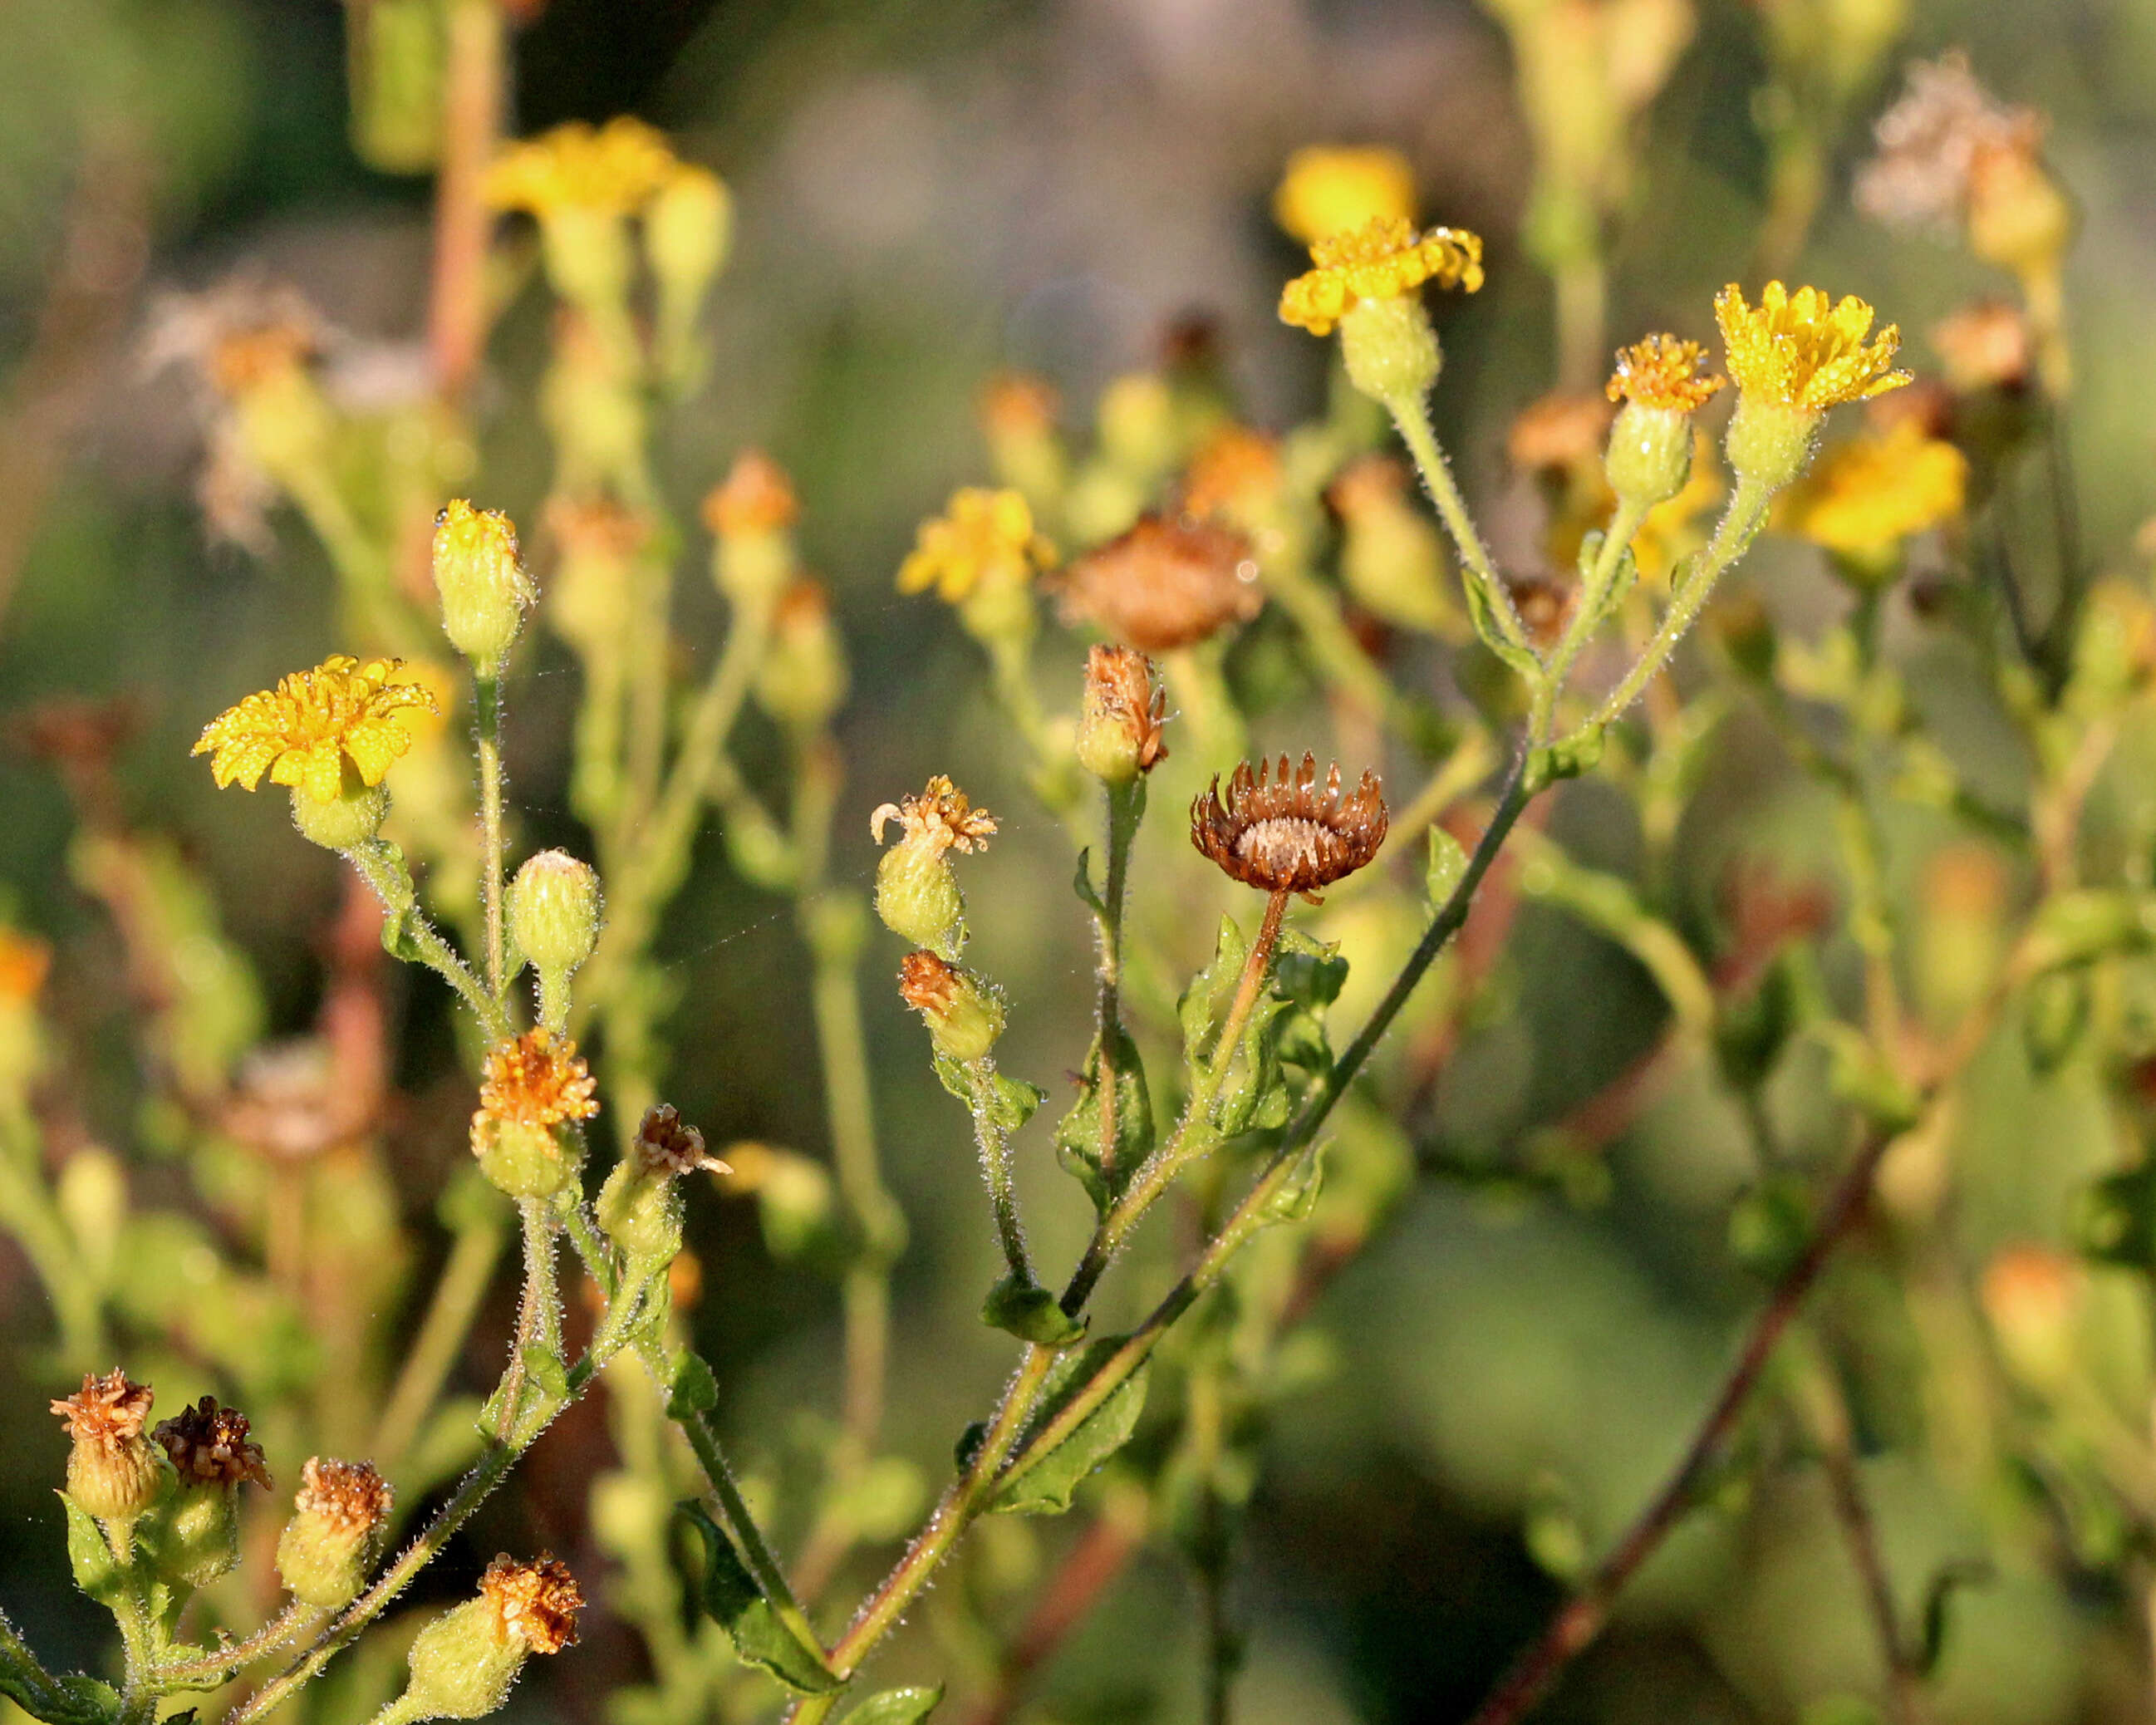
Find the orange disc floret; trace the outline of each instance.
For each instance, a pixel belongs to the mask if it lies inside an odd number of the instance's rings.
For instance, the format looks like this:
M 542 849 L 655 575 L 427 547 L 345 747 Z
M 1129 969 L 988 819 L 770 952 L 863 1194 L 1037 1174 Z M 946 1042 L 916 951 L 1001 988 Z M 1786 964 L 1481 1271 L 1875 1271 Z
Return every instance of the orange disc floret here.
M 1278 306 L 1281 319 L 1322 336 L 1330 334 L 1342 316 L 1360 300 L 1399 297 L 1430 281 L 1474 292 L 1483 284 L 1482 241 L 1472 232 L 1440 227 L 1418 235 L 1404 218 L 1379 216 L 1355 229 L 1317 239 L 1310 248 L 1315 267 L 1287 284 Z
M 571 1040 L 540 1029 L 496 1045 L 486 1056 L 475 1131 L 481 1120 L 543 1127 L 592 1117 L 598 1112 L 595 1081 Z
M 1900 341 L 1898 326 L 1888 325 L 1871 336 L 1876 311 L 1869 303 L 1852 295 L 1835 302 L 1817 288 L 1804 286 L 1790 295 L 1780 281 L 1770 281 L 1756 308 L 1748 305 L 1738 284 L 1729 284 L 1716 299 L 1715 310 L 1727 352 L 1727 366 L 1742 395 L 1770 403 L 1820 414 L 1836 404 L 1866 398 L 1911 382 L 1911 374 L 1891 367 Z
M 321 803 L 335 802 L 340 793 L 346 760 L 367 787 L 379 784 L 390 767 L 411 745 L 401 716 L 407 709 L 438 710 L 434 696 L 421 685 L 392 680 L 403 667 L 401 660 L 359 660 L 340 654 L 314 668 L 281 678 L 275 690 L 250 696 L 206 726 L 192 753 L 211 753 L 213 779 L 221 788 L 236 782 L 252 792 L 266 772 L 272 783 L 300 789 Z
M 52 1400 L 49 1410 L 62 1419 L 71 1438 L 79 1443 L 116 1444 L 141 1436 L 154 1399 L 151 1387 L 132 1383 L 119 1368 L 105 1375 L 85 1373 L 80 1389 L 70 1397 Z
M 1663 333 L 1650 336 L 1617 352 L 1614 372 L 1604 388 L 1609 401 L 1627 400 L 1649 409 L 1693 413 L 1728 382 L 1718 374 L 1699 375 L 1704 355 L 1701 343 Z
M 580 1589 L 566 1564 L 544 1552 L 534 1563 L 518 1563 L 505 1554 L 498 1555 L 480 1579 L 480 1596 L 492 1609 L 494 1630 L 498 1640 L 520 1640 L 533 1652 L 552 1655 L 577 1642 L 577 1616 L 584 1602 Z
M 742 451 L 736 459 L 724 480 L 707 494 L 701 506 L 704 522 L 714 534 L 728 536 L 779 531 L 793 525 L 800 512 L 797 496 L 787 472 L 765 453 L 753 449 Z

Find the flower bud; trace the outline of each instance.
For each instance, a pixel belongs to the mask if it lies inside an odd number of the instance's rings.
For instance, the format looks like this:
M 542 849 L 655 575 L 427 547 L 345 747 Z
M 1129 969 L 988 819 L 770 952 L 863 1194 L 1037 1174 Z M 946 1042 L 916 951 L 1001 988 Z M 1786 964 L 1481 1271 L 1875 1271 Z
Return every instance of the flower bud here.
M 1037 512 L 1050 510 L 1062 495 L 1068 479 L 1068 459 L 1056 427 L 1060 404 L 1055 389 L 1044 380 L 1026 372 L 998 373 L 985 386 L 979 398 L 979 415 L 997 484 L 1020 492 Z
M 311 1456 L 303 1466 L 302 1485 L 295 1499 L 295 1513 L 280 1533 L 276 1550 L 276 1567 L 284 1583 L 300 1601 L 325 1610 L 339 1609 L 357 1596 L 386 1543 L 393 1498 L 393 1489 L 370 1464 Z
M 1004 1028 L 1007 1013 L 1000 992 L 973 973 L 950 965 L 930 951 L 914 951 L 902 959 L 899 987 L 904 1002 L 921 1014 L 937 1052 L 963 1065 L 971 1065 L 988 1055 Z
M 548 281 L 559 295 L 609 325 L 619 321 L 624 313 L 633 272 L 633 255 L 624 220 L 613 209 L 564 204 L 548 208 L 540 217 L 542 261 Z
M 2013 145 L 1979 146 L 1970 164 L 1968 221 L 1970 249 L 1979 259 L 2025 277 L 2055 272 L 2071 239 L 2076 219 L 2071 202 L 2031 147 Z
M 797 497 L 786 471 L 762 452 L 749 449 L 737 457 L 724 481 L 706 495 L 702 518 L 716 536 L 713 569 L 715 583 L 733 604 L 758 612 L 773 605 L 796 576 L 797 556 L 790 529 L 799 513 Z
M 1173 394 L 1165 379 L 1150 372 L 1130 372 L 1111 381 L 1101 395 L 1096 409 L 1096 437 L 1106 460 L 1127 476 L 1147 481 L 1168 471 L 1177 462 L 1178 449 L 1177 417 Z
M 179 1482 L 172 1499 L 162 1508 L 146 1542 L 154 1552 L 157 1568 L 170 1579 L 192 1588 L 207 1587 L 239 1563 L 238 1487 L 249 1479 L 267 1489 L 271 1484 L 261 1446 L 249 1440 L 249 1424 L 244 1415 L 205 1394 L 196 1405 L 159 1424 L 151 1435 L 170 1460 Z
M 1342 358 L 1349 380 L 1359 392 L 1388 407 L 1419 403 L 1434 386 L 1440 369 L 1440 350 L 1426 309 L 1417 295 L 1358 300 L 1339 320 Z
M 1741 393 L 1725 435 L 1724 454 L 1739 480 L 1772 492 L 1785 489 L 1800 475 L 1812 456 L 1823 414 L 1810 408 L 1779 403 L 1758 393 Z
M 304 838 L 326 849 L 340 852 L 351 850 L 377 836 L 392 804 L 387 785 L 366 786 L 346 761 L 338 795 L 330 802 L 319 801 L 303 787 L 295 787 L 290 794 L 294 825 Z
M 50 1403 L 51 1411 L 63 1419 L 73 1442 L 66 1467 L 66 1495 L 80 1510 L 101 1521 L 131 1522 L 159 1501 L 173 1483 L 173 1469 L 165 1453 L 144 1437 L 143 1428 L 153 1399 L 151 1387 L 134 1384 L 117 1368 L 103 1377 L 86 1373 L 77 1394 Z
M 433 545 L 433 568 L 446 635 L 482 677 L 496 676 L 536 592 L 521 565 L 515 528 L 506 516 L 498 511 L 476 511 L 465 500 L 454 500 L 438 515 Z
M 1165 693 L 1156 686 L 1152 665 L 1144 655 L 1127 647 L 1095 645 L 1089 651 L 1081 711 L 1075 746 L 1078 760 L 1087 772 L 1110 786 L 1127 785 L 1153 768 L 1168 752 L 1161 735 L 1164 720 Z
M 663 346 L 678 352 L 686 351 L 706 293 L 726 259 L 732 232 L 732 199 L 719 177 L 699 167 L 676 166 L 644 213 L 644 244 L 658 293 L 660 327 Z
M 542 1028 L 497 1045 L 487 1055 L 478 1108 L 473 1117 L 470 1135 L 472 1151 L 488 1181 L 511 1197 L 548 1198 L 568 1187 L 581 1171 L 583 1149 L 569 1123 L 596 1116 L 595 1083 L 573 1042 Z
M 798 732 L 813 732 L 826 723 L 844 702 L 847 693 L 848 671 L 844 653 L 832 622 L 829 599 L 820 584 L 804 578 L 795 580 L 778 598 L 768 650 L 757 672 L 756 695 L 759 704 L 773 719 Z
M 952 849 L 964 853 L 985 847 L 987 838 L 997 829 L 997 819 L 985 809 L 975 809 L 946 776 L 936 775 L 920 796 L 907 796 L 901 804 L 881 804 L 870 817 L 871 835 L 880 842 L 886 822 L 898 820 L 902 829 L 900 839 L 884 856 L 878 869 L 875 907 L 880 920 L 903 938 L 955 960 L 964 942 L 963 899 L 947 855 Z
M 2061 1254 L 2037 1245 L 2021 1245 L 2002 1250 L 1986 1266 L 1980 1286 L 1980 1302 L 2005 1364 L 2017 1379 L 2039 1391 L 2055 1389 L 2071 1381 L 2076 1371 L 2076 1327 L 2086 1298 L 2086 1277 L 2078 1264 Z
M 407 1656 L 410 1675 L 406 1693 L 391 1711 L 406 1722 L 432 1718 L 469 1719 L 484 1717 L 501 1707 L 529 1654 L 552 1654 L 576 1642 L 576 1615 L 584 1601 L 565 1564 L 547 1553 L 531 1564 L 517 1564 L 505 1555 L 497 1557 L 481 1579 L 480 1597 L 449 1611 L 422 1630 Z
M 697 1169 L 731 1173 L 730 1166 L 706 1152 L 701 1132 L 682 1122 L 675 1107 L 661 1104 L 647 1111 L 634 1140 L 602 1187 L 595 1210 L 601 1228 L 623 1250 L 632 1265 L 652 1268 L 672 1260 L 681 1246 L 682 1202 L 677 1189 L 678 1180 Z
M 558 849 L 539 853 L 526 860 L 511 882 L 507 895 L 508 926 L 517 948 L 530 960 L 540 978 L 542 1021 L 557 1025 L 566 1018 L 570 978 L 591 955 L 598 939 L 603 906 L 598 876 L 589 865 Z
M 1645 511 L 1677 495 L 1690 477 L 1693 441 L 1691 415 L 1684 411 L 1627 402 L 1614 418 L 1604 459 L 1604 476 L 1620 502 Z

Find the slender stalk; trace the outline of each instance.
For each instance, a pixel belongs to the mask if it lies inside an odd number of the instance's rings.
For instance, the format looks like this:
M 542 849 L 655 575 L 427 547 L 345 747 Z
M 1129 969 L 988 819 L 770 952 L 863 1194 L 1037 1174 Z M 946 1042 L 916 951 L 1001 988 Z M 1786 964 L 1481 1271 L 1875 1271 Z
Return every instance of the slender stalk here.
M 61 1345 L 69 1364 L 87 1366 L 103 1358 L 106 1351 L 102 1293 L 96 1276 L 82 1258 L 41 1168 L 38 1132 L 27 1111 L 0 1110 L 0 1218 L 44 1287 L 59 1327 Z
M 447 74 L 444 81 L 442 161 L 437 182 L 429 315 L 429 344 L 439 390 L 449 405 L 459 405 L 477 369 L 485 340 L 487 314 L 485 270 L 492 217 L 481 195 L 481 179 L 495 151 L 501 126 L 504 87 L 504 13 L 497 0 L 455 0 L 447 9 Z
M 1424 398 L 1410 396 L 1387 403 L 1399 434 L 1412 455 L 1427 490 L 1470 573 L 1484 594 L 1491 614 L 1507 644 L 1532 658 L 1537 655 L 1507 586 L 1491 557 L 1468 511 L 1431 425 Z
M 475 729 L 480 785 L 482 855 L 480 886 L 485 927 L 485 976 L 487 992 L 500 1004 L 506 988 L 504 779 L 501 748 L 503 711 L 501 685 L 499 675 L 475 675 Z
M 277 1615 L 246 1638 L 195 1659 L 164 1662 L 154 1667 L 153 1680 L 165 1690 L 234 1672 L 271 1653 L 294 1639 L 326 1614 L 295 1598 Z
M 370 1451 L 378 1466 L 393 1475 L 434 1405 L 475 1320 L 505 1244 L 506 1231 L 496 1217 L 484 1213 L 459 1228 L 376 1430 Z
M 381 900 L 393 921 L 393 933 L 410 948 L 412 956 L 446 980 L 474 1013 L 490 1042 L 508 1040 L 515 1032 L 501 1005 L 481 985 L 462 959 L 417 908 L 415 888 L 400 854 L 387 842 L 375 839 L 343 854 Z
M 1621 500 L 1607 529 L 1593 568 L 1577 596 L 1565 630 L 1549 655 L 1545 678 L 1533 692 L 1528 734 L 1539 745 L 1551 742 L 1557 706 L 1572 670 L 1609 603 L 1609 589 L 1625 552 L 1638 533 L 1648 510 L 1633 502 Z
M 1030 1286 L 1034 1281 L 1017 1203 L 1013 1177 L 1013 1157 L 1008 1132 L 995 1117 L 994 1087 L 997 1077 L 993 1058 L 985 1056 L 966 1068 L 974 1094 L 970 1111 L 998 1236 L 1011 1278 L 1021 1285 Z
M 1100 1122 L 1097 1153 L 1102 1178 L 1111 1181 L 1119 1137 L 1116 1047 L 1121 1040 L 1120 988 L 1122 967 L 1122 936 L 1130 850 L 1145 809 L 1146 780 L 1141 774 L 1125 785 L 1106 786 L 1107 852 L 1104 891 L 1096 917 L 1096 1083 Z
M 1598 1636 L 1619 1594 L 1678 1522 L 1724 1448 L 1778 1344 L 1837 1247 L 1865 1214 L 1873 1178 L 1895 1136 L 1876 1132 L 1861 1148 L 1831 1194 L 1810 1241 L 1755 1318 L 1731 1371 L 1676 1469 L 1619 1542 L 1476 1712 L 1469 1725 L 1511 1725 L 1532 1710 L 1569 1662 Z

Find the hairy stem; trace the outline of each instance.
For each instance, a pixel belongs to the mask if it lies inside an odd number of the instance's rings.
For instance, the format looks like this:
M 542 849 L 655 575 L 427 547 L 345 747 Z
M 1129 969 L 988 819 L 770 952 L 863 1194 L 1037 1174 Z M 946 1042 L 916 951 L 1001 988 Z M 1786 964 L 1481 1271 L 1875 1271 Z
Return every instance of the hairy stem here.
M 480 785 L 482 855 L 480 886 L 485 927 L 485 973 L 487 992 L 501 1006 L 506 989 L 504 780 L 501 749 L 503 711 L 501 676 L 481 674 L 475 676 L 475 729 Z
M 290 1601 L 280 1613 L 246 1638 L 196 1659 L 164 1662 L 155 1668 L 155 1681 L 167 1690 L 236 1671 L 275 1651 L 304 1632 L 326 1614 L 295 1599 Z
M 449 983 L 475 1014 L 490 1041 L 506 1040 L 515 1033 L 501 1005 L 480 983 L 463 960 L 417 908 L 416 891 L 401 853 L 395 846 L 377 838 L 343 853 L 382 901 L 391 919 L 384 937 L 398 943 L 391 949 L 428 967 Z
M 1532 658 L 1535 651 L 1507 586 L 1480 536 L 1434 432 L 1424 398 L 1415 394 L 1386 403 L 1401 437 L 1414 459 L 1426 489 L 1460 554 L 1468 575 L 1480 589 L 1496 627 L 1508 644 Z

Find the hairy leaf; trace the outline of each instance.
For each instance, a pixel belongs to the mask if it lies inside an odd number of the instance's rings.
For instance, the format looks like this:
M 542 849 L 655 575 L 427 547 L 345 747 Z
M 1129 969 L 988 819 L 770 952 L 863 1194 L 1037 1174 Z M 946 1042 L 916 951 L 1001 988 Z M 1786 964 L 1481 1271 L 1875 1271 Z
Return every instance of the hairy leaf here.
M 995 1513 L 1060 1514 L 1069 1511 L 1074 1489 L 1130 1440 L 1143 1409 L 1149 1362 L 1118 1385 L 1060 1444 L 1000 1491 L 989 1506 Z M 1060 1356 L 1045 1380 L 1040 1404 L 1029 1430 L 1033 1433 L 1045 1428 L 1127 1338 L 1106 1337 Z
M 1104 1172 L 1101 1164 L 1100 1040 L 1097 1035 L 1083 1070 L 1079 1096 L 1055 1128 L 1059 1161 L 1086 1189 L 1098 1210 L 1105 1212 L 1121 1194 L 1132 1172 L 1152 1153 L 1157 1138 L 1148 1085 L 1138 1048 L 1120 1024 L 1114 1029 L 1114 1151 L 1112 1168 Z
M 909 1686 L 883 1691 L 869 1697 L 845 1714 L 839 1725 L 915 1725 L 928 1717 L 943 1698 L 942 1685 L 932 1687 Z
M 704 1538 L 707 1563 L 700 1589 L 700 1604 L 732 1639 L 737 1656 L 743 1663 L 762 1669 L 798 1692 L 814 1696 L 843 1689 L 845 1681 L 827 1669 L 820 1652 L 804 1644 L 784 1622 L 737 1553 L 729 1538 L 695 1502 L 686 1501 L 676 1506 L 676 1517 L 696 1528 Z

